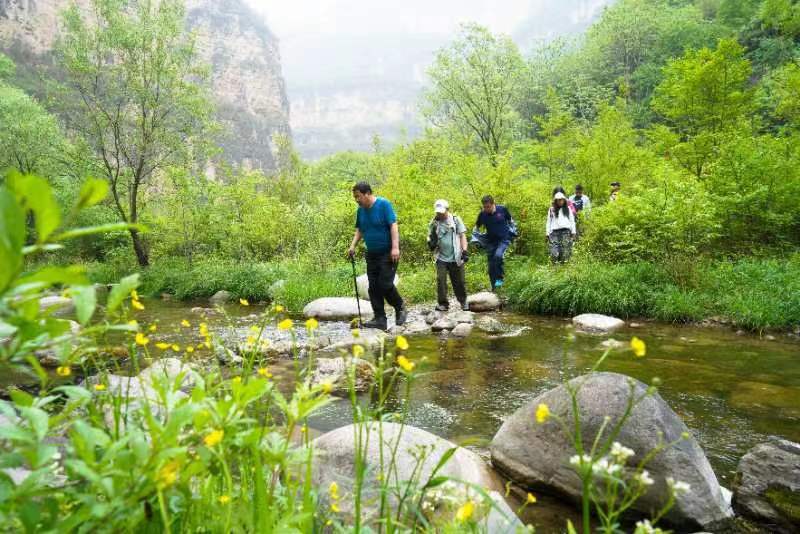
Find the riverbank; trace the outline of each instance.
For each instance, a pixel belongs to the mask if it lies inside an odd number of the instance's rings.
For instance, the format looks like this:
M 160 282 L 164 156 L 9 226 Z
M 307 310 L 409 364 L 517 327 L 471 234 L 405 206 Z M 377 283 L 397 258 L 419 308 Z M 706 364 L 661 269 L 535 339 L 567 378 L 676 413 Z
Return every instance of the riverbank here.
M 800 253 L 783 259 L 750 258 L 732 261 L 688 260 L 669 264 L 641 263 L 610 264 L 577 259 L 568 265 L 555 267 L 512 257 L 508 262 L 508 279 L 502 293 L 513 310 L 533 314 L 569 317 L 582 313 L 602 313 L 626 319 L 639 318 L 678 323 L 701 323 L 705 321 L 753 331 L 792 331 L 800 327 Z M 278 302 L 296 311 L 315 298 L 352 295 L 352 273 L 350 265 L 344 260 L 323 265 L 300 261 L 243 264 L 210 260 L 195 263 L 190 268 L 183 260 L 162 260 L 142 272 L 142 293 L 154 296 L 165 294 L 180 300 L 207 299 L 220 290 L 228 290 L 234 298 Z M 403 264 L 400 269 L 402 295 L 411 303 L 435 302 L 435 277 L 432 266 Z M 485 289 L 485 259 L 475 254 L 467 267 L 467 286 L 471 293 Z M 129 272 L 106 264 L 89 264 L 90 279 L 100 283 L 112 283 Z

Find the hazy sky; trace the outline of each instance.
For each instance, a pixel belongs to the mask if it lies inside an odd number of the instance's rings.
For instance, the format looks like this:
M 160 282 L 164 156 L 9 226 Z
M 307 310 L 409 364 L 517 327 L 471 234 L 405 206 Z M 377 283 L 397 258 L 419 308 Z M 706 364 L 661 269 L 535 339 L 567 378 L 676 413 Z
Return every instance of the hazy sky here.
M 281 39 L 304 33 L 329 34 L 373 34 L 377 32 L 396 33 L 452 34 L 460 22 L 475 21 L 490 27 L 495 32 L 511 33 L 530 11 L 531 0 L 408 0 L 400 1 L 378 0 L 247 0 L 250 4 L 263 14 L 271 30 Z

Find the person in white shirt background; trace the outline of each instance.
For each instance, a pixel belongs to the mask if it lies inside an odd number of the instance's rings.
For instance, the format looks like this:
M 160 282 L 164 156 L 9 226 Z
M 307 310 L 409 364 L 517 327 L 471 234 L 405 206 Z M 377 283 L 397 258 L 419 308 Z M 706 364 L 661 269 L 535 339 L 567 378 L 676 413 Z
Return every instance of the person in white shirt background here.
M 576 236 L 576 227 L 575 218 L 572 212 L 567 205 L 567 197 L 561 192 L 557 192 L 553 198 L 553 202 L 549 209 L 546 224 L 546 234 L 548 241 L 551 260 L 555 263 L 563 263 L 569 260 L 571 255 L 573 242 Z

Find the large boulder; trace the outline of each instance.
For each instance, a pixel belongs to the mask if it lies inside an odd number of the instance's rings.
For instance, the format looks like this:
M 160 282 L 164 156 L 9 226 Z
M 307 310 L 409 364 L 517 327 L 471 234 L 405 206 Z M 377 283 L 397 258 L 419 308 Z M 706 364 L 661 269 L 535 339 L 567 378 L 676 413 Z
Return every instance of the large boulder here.
M 355 298 L 349 297 L 326 297 L 312 301 L 304 307 L 303 314 L 308 318 L 314 317 L 320 320 L 349 320 L 359 316 L 358 305 Z M 372 311 L 371 304 L 367 301 L 361 299 L 360 303 L 361 317 L 366 318 L 372 317 Z
M 800 532 L 800 444 L 781 439 L 775 439 L 769 442 L 757 445 L 742 457 L 738 466 L 734 486 L 733 507 L 740 514 L 769 525 L 772 532 Z
M 646 466 L 655 482 L 634 506 L 635 510 L 648 514 L 664 505 L 669 493 L 666 479 L 670 477 L 690 484 L 691 491 L 678 496 L 675 505 L 667 517 L 673 524 L 690 527 L 704 526 L 729 518 L 731 513 L 715 475 L 701 448 L 693 437 L 681 438 L 688 428 L 656 392 L 637 404 L 621 429 L 616 441 L 636 452 L 629 460 L 628 466 L 636 466 L 645 455 L 657 447 L 661 435 L 664 442 L 678 441 L 676 445 L 660 452 Z M 565 435 L 557 421 L 551 419 L 541 424 L 537 423 L 535 413 L 540 402 L 546 404 L 552 413 L 570 425 L 573 419 L 570 394 L 564 385 L 545 392 L 521 407 L 505 421 L 491 443 L 492 463 L 517 483 L 530 488 L 549 489 L 577 500 L 581 497 L 581 481 L 568 461 L 576 452 L 571 439 Z M 579 387 L 578 402 L 584 449 L 589 451 L 607 416 L 611 419 L 605 424 L 606 432 L 615 426 L 625 412 L 630 394 L 640 397 L 646 393 L 647 385 L 621 374 L 602 372 L 578 377 L 568 383 L 572 389 Z
M 188 392 L 194 384 L 194 376 L 188 366 L 175 358 L 163 358 L 154 362 L 136 376 L 125 376 L 110 374 L 104 376 L 96 375 L 86 379 L 86 385 L 93 387 L 98 384 L 105 384 L 107 395 L 120 396 L 123 400 L 122 411 L 119 415 L 123 425 L 132 418 L 139 419 L 142 409 L 146 404 L 154 417 L 158 418 L 167 413 L 167 407 L 180 399 L 186 397 Z M 104 414 L 106 422 L 110 426 L 115 426 L 117 414 L 109 403 Z M 161 394 L 162 391 L 173 392 L 166 396 L 166 401 Z M 174 384 L 178 388 L 173 391 Z
M 470 311 L 477 312 L 481 312 L 494 311 L 500 308 L 501 302 L 496 293 L 485 291 L 468 296 L 467 301 Z
M 623 327 L 625 322 L 617 318 L 600 314 L 586 313 L 577 316 L 571 319 L 577 330 L 589 333 L 607 333 L 615 331 Z
M 445 476 L 454 480 L 447 483 L 448 491 L 459 491 L 478 501 L 481 495 L 467 485 L 472 484 L 482 487 L 490 493 L 492 503 L 485 503 L 488 511 L 481 520 L 488 532 L 515 532 L 522 524 L 497 492 L 503 490 L 502 481 L 478 455 L 421 429 L 394 423 L 383 423 L 380 431 L 378 423 L 372 423 L 363 428 L 360 441 L 366 472 L 361 490 L 361 516 L 366 525 L 378 519 L 381 486 L 377 479 L 380 472 L 381 452 L 383 456 L 384 473 L 389 487 L 405 489 L 409 485 L 418 488 L 429 480 L 440 459 L 451 449 L 456 448 L 450 459 L 436 472 L 436 476 Z M 312 477 L 315 487 L 320 488 L 322 505 L 327 509 L 330 504 L 330 496 L 327 491 L 333 481 L 338 485 L 340 517 L 351 522 L 354 512 L 353 490 L 355 485 L 357 425 L 349 425 L 324 434 L 312 442 L 316 457 Z M 388 497 L 390 509 L 396 510 L 398 502 L 395 492 L 390 490 Z M 435 496 L 429 506 L 435 508 Z M 389 464 L 394 454 L 394 465 Z M 424 504 L 425 511 L 432 511 Z
M 358 290 L 358 294 L 360 298 L 368 300 L 369 298 L 369 292 L 368 294 L 369 284 L 367 274 L 363 274 L 357 277 L 356 282 Z M 394 284 L 396 287 L 399 286 L 400 281 L 399 277 L 396 273 L 394 279 Z

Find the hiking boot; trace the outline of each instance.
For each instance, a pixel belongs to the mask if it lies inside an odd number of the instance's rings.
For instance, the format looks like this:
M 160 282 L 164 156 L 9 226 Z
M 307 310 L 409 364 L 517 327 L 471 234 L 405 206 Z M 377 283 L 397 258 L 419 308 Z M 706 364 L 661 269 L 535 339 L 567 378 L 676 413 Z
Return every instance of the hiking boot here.
M 397 326 L 401 326 L 405 324 L 407 319 L 407 312 L 405 308 L 401 308 L 401 309 L 396 310 L 396 321 L 395 321 Z
M 464 311 L 470 311 L 469 303 L 467 302 L 463 302 L 465 303 L 461 303 L 461 309 Z
M 371 320 L 364 322 L 363 325 L 364 328 L 368 328 L 377 329 L 385 331 L 387 330 L 387 320 L 385 316 L 381 318 L 375 318 Z
M 435 311 L 446 312 L 449 310 L 449 306 L 439 304 L 435 307 Z

